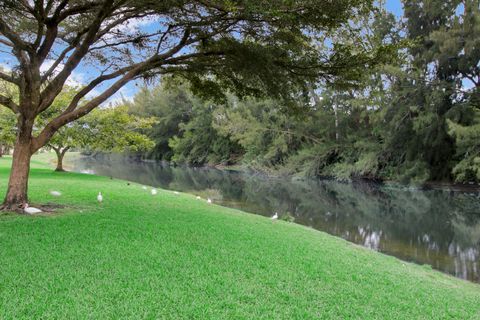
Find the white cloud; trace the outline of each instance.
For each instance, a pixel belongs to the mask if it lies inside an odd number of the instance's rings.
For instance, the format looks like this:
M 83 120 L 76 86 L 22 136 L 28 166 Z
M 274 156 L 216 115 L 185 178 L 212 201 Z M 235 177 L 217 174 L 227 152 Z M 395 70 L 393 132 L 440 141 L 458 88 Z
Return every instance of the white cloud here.
M 52 67 L 55 62 L 55 60 L 51 59 L 46 59 L 40 67 L 40 71 L 42 74 L 46 72 Z M 54 73 L 55 74 L 56 74 L 63 69 L 64 65 L 65 64 L 61 63 L 55 68 Z
M 66 82 L 67 85 L 79 87 L 84 86 L 87 82 L 83 73 L 77 71 L 73 71 L 69 77 Z M 48 59 L 43 62 L 40 68 L 40 72 L 43 74 L 49 70 L 53 65 L 55 62 L 55 60 Z M 63 63 L 59 63 L 52 74 L 54 76 L 58 74 L 65 66 Z

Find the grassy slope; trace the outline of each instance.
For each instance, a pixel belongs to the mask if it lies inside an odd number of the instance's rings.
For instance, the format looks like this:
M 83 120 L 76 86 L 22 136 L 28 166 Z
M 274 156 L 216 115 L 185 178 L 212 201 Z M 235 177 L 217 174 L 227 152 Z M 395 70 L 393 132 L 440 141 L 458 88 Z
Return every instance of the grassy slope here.
M 186 194 L 177 195 L 162 190 L 154 197 L 137 185 L 102 177 L 68 173 L 54 173 L 39 162 L 34 162 L 30 185 L 31 203 L 58 202 L 71 206 L 61 214 L 40 217 L 8 215 L 0 216 L 0 319 L 48 319 L 188 318 L 307 319 L 311 318 L 406 319 L 480 318 L 480 286 L 356 246 L 338 238 L 297 225 L 268 219 L 213 205 Z M 0 162 L 0 193 L 5 191 L 10 161 L 3 158 Z M 98 205 L 95 199 L 99 190 L 105 194 L 105 203 Z M 48 190 L 61 190 L 64 195 L 60 198 L 50 197 Z

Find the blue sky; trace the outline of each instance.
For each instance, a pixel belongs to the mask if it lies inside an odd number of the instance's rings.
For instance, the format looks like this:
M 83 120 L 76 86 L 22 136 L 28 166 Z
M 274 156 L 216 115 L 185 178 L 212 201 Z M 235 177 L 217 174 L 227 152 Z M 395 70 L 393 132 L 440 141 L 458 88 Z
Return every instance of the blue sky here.
M 403 11 L 402 5 L 400 0 L 387 0 L 386 3 L 386 9 L 390 11 L 399 17 L 402 15 Z

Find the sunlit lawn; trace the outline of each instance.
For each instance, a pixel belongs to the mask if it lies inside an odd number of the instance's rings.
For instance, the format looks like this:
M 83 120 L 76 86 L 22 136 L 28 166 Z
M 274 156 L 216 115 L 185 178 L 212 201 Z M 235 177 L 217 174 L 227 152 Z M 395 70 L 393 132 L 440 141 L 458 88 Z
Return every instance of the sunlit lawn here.
M 122 318 L 245 319 L 301 319 L 322 318 L 345 319 L 465 319 L 480 318 L 480 286 L 356 246 L 321 232 L 281 221 L 274 222 L 265 218 L 209 204 L 190 195 L 161 190 L 155 197 L 138 185 L 103 177 L 68 173 L 55 173 L 42 164 L 45 159 L 35 158 L 30 185 L 31 204 L 53 202 L 67 205 L 66 209 L 49 216 L 1 215 L 0 223 L 0 319 L 118 319 Z M 10 160 L 0 159 L 0 192 L 5 192 Z M 49 190 L 60 190 L 63 194 L 59 199 L 49 195 Z M 100 206 L 95 199 L 100 190 L 106 199 Z

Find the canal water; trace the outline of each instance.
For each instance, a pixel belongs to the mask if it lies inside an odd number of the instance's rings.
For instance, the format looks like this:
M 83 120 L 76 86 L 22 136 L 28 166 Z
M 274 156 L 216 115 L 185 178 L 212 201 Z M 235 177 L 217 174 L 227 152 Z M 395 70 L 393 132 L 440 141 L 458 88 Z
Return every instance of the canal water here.
M 116 156 L 98 158 L 84 157 L 74 160 L 72 166 L 74 171 L 108 176 L 166 189 L 182 191 L 210 198 L 217 204 L 269 217 L 277 211 L 280 217 L 314 228 L 404 260 L 431 266 L 436 269 L 473 282 L 480 282 L 480 194 L 476 191 L 425 190 L 369 183 L 342 183 L 330 180 L 294 180 L 286 178 L 269 178 L 259 175 L 207 168 L 174 167 L 162 162 L 140 162 Z

